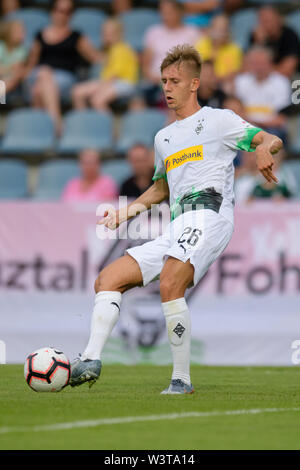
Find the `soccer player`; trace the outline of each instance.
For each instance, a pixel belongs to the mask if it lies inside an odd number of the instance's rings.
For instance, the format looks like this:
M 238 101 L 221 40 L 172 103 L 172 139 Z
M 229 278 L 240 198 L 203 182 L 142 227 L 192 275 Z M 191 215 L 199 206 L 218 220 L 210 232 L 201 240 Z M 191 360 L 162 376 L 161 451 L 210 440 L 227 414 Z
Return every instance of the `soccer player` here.
M 202 107 L 198 104 L 197 93 L 200 82 L 201 59 L 197 51 L 189 45 L 180 45 L 170 51 L 161 64 L 161 78 L 163 90 L 168 107 L 175 111 L 176 121 L 159 131 L 155 137 L 155 169 L 152 186 L 127 207 L 116 210 L 107 210 L 99 223 L 110 229 L 116 229 L 121 223 L 130 219 L 138 212 L 150 209 L 152 204 L 158 204 L 168 198 L 170 202 L 171 220 L 161 236 L 153 240 L 127 250 L 126 254 L 105 267 L 100 273 L 95 283 L 95 304 L 92 316 L 89 342 L 81 357 L 72 364 L 70 384 L 74 386 L 87 382 L 91 385 L 99 377 L 101 369 L 101 352 L 119 317 L 122 293 L 136 286 L 143 286 L 160 277 L 160 293 L 173 360 L 173 371 L 170 385 L 161 393 L 166 394 L 194 393 L 190 378 L 190 347 L 191 331 L 189 310 L 184 297 L 186 289 L 197 284 L 211 265 L 222 253 L 230 241 L 233 231 L 233 214 L 234 200 L 233 187 L 234 175 L 233 160 L 238 149 L 255 152 L 257 167 L 268 182 L 278 182 L 272 170 L 274 162 L 273 155 L 281 149 L 283 143 L 279 138 L 253 126 L 231 111 Z

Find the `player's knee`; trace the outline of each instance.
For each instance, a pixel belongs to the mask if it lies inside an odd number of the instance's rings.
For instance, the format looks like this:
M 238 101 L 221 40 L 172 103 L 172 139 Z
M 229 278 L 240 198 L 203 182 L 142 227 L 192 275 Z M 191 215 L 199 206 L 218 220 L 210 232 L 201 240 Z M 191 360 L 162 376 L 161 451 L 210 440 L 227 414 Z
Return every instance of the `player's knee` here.
M 103 288 L 105 284 L 105 276 L 104 276 L 102 271 L 101 271 L 98 276 L 94 284 L 94 289 L 96 294 L 102 290 L 106 290 Z
M 95 282 L 94 287 L 95 293 L 97 293 L 101 291 L 118 291 L 120 290 L 118 285 L 117 284 L 114 280 L 112 276 L 108 274 L 106 269 L 104 268 L 99 274 Z
M 160 292 L 162 300 L 165 301 L 171 300 L 175 298 L 179 297 L 183 295 L 185 290 L 185 286 L 183 286 L 179 279 L 169 276 L 170 277 L 164 276 L 162 276 L 160 282 Z

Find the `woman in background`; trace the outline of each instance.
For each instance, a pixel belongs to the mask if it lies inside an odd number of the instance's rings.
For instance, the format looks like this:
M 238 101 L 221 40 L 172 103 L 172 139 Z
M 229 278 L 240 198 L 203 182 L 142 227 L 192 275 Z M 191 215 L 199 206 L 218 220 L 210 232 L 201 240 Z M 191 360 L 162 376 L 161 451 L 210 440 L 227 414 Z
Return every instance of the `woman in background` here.
M 224 15 L 216 15 L 213 19 L 206 35 L 197 42 L 196 48 L 200 54 L 203 61 L 212 61 L 214 64 L 215 73 L 218 79 L 227 79 L 239 71 L 242 65 L 242 58 L 243 54 L 241 48 L 230 39 L 230 27 L 228 18 Z
M 125 97 L 129 96 L 134 92 L 136 84 L 138 80 L 138 61 L 136 53 L 133 50 L 123 39 L 123 33 L 122 26 L 116 19 L 109 19 L 104 24 L 102 28 L 103 42 L 103 66 L 98 79 L 84 82 L 75 86 L 72 91 L 72 101 L 75 109 L 84 109 L 90 104 L 94 109 L 101 110 L 106 110 L 110 102 L 119 97 Z
M 66 99 L 69 95 L 69 91 L 76 81 L 76 72 L 79 62 L 80 55 L 90 63 L 97 63 L 100 59 L 100 55 L 96 49 L 90 44 L 89 40 L 78 32 L 71 29 L 70 22 L 74 7 L 72 0 L 55 0 L 51 12 L 51 23 L 45 29 L 38 33 L 31 50 L 27 72 L 28 78 L 27 84 L 30 90 L 30 98 L 33 106 L 37 108 L 43 108 L 51 115 L 54 121 L 58 135 L 61 133 L 61 117 L 60 100 L 61 96 Z
M 23 44 L 25 37 L 25 31 L 22 23 L 18 21 L 10 21 L 3 23 L 0 27 L 0 79 L 5 82 L 6 88 L 6 93 L 9 93 L 17 88 L 20 83 L 23 76 L 26 57 L 27 53 Z

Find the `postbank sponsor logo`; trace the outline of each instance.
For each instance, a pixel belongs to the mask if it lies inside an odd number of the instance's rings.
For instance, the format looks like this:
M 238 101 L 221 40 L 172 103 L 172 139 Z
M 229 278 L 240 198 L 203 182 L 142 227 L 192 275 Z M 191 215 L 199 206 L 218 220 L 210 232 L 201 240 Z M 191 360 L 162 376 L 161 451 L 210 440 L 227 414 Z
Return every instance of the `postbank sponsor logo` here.
M 181 150 L 167 157 L 164 162 L 167 174 L 171 170 L 178 167 L 187 162 L 203 160 L 203 145 L 198 145 L 192 147 Z

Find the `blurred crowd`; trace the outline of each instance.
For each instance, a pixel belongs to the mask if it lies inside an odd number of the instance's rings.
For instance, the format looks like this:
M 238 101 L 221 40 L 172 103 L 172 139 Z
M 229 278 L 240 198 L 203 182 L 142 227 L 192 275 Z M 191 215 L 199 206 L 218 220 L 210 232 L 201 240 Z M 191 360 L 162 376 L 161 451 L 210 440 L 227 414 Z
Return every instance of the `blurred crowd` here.
M 296 175 L 284 163 L 290 151 L 290 121 L 297 115 L 298 107 L 292 103 L 292 82 L 300 76 L 300 42 L 297 31 L 285 22 L 284 14 L 272 5 L 257 7 L 256 19 L 243 45 L 234 38 L 232 27 L 233 15 L 248 11 L 243 0 L 163 0 L 151 3 L 152 10 L 158 14 L 158 22 L 150 25 L 144 30 L 141 45 L 128 40 L 124 30 L 123 15 L 140 7 L 129 0 L 112 0 L 99 29 L 99 45 L 80 30 L 73 27 L 72 19 L 78 8 L 72 0 L 53 0 L 46 8 L 50 21 L 29 40 L 24 23 L 14 14 L 24 7 L 32 6 L 34 2 L 22 2 L 18 0 L 1 0 L 2 20 L 0 26 L 0 79 L 6 83 L 6 102 L 9 110 L 20 105 L 46 111 L 53 121 L 56 137 L 60 138 L 64 131 L 64 112 L 71 109 L 81 111 L 89 109 L 110 113 L 115 117 L 116 127 L 124 112 L 137 112 L 150 108 L 162 110 L 166 115 L 166 124 L 175 119 L 164 103 L 160 85 L 160 64 L 167 51 L 178 44 L 188 43 L 194 45 L 203 59 L 199 100 L 200 105 L 231 109 L 248 121 L 282 138 L 286 148 L 276 159 L 276 172 L 280 177 L 278 186 L 263 182 L 256 171 L 254 155 L 239 151 L 234 163 L 236 168 L 236 202 L 242 202 L 265 198 L 284 199 L 299 195 L 299 182 Z M 77 157 L 81 175 L 68 182 L 61 195 L 63 201 L 96 201 L 112 199 L 120 194 L 135 198 L 150 186 L 153 169 L 153 149 L 137 139 L 124 151 L 117 155 L 127 160 L 132 175 L 120 185 L 110 176 L 101 173 L 102 148 L 84 148 Z M 95 7 L 102 12 L 102 5 Z

